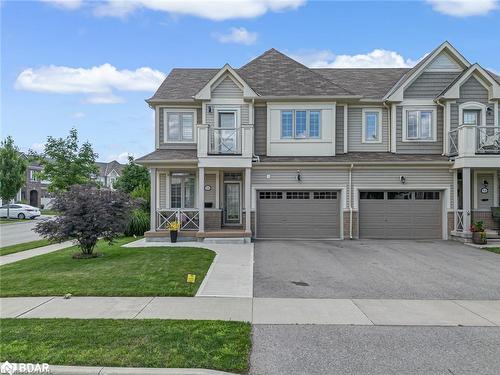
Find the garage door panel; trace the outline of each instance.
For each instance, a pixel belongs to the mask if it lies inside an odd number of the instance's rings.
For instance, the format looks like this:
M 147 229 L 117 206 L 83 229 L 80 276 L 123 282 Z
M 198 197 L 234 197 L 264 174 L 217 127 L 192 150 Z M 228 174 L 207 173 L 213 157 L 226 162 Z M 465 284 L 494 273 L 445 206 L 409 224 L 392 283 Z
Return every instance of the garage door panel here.
M 389 239 L 410 239 L 441 238 L 442 234 L 442 208 L 441 193 L 437 192 L 411 192 L 411 199 L 388 199 L 388 197 L 395 197 L 397 198 L 408 197 L 408 194 L 397 194 L 384 192 L 383 199 L 360 199 L 359 204 L 359 230 L 361 238 Z M 362 197 L 373 197 L 375 194 L 362 194 Z
M 297 194 L 287 194 L 287 191 L 283 191 L 278 195 L 274 194 L 274 197 L 278 196 L 282 199 L 261 199 L 261 194 L 258 194 L 257 215 L 257 238 L 335 238 L 339 237 L 339 218 L 338 193 L 330 194 L 329 197 L 338 197 L 335 199 L 311 199 L 317 196 L 311 191 L 309 194 L 310 199 L 287 199 L 287 197 L 297 197 Z M 263 193 L 262 196 L 267 197 L 273 196 L 269 192 Z

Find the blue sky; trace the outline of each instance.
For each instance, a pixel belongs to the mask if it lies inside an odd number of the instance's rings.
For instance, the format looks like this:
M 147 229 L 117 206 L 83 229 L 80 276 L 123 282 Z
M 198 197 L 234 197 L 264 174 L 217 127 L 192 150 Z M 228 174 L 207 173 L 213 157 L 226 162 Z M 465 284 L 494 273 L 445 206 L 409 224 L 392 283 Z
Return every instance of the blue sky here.
M 99 155 L 99 160 L 126 159 L 127 154 L 140 156 L 154 149 L 153 112 L 144 102 L 173 67 L 222 67 L 226 62 L 237 68 L 273 46 L 311 66 L 409 66 L 447 39 L 472 62 L 478 62 L 484 67 L 500 73 L 500 4 L 494 0 L 481 0 L 360 2 L 285 0 L 262 0 L 226 2 L 131 0 L 125 3 L 116 1 L 45 0 L 41 1 L 3 1 L 1 5 L 1 116 L 2 138 L 11 134 L 21 149 L 40 149 L 48 136 L 66 136 L 70 127 L 76 127 L 82 139 L 90 141 Z

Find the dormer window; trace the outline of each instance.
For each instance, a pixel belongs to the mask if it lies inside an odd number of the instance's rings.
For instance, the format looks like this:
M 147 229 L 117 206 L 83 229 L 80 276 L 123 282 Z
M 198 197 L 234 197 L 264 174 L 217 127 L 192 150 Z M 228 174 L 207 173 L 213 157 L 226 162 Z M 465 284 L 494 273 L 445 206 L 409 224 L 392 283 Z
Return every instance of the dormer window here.
M 166 137 L 165 142 L 194 142 L 194 115 L 193 111 L 174 111 L 166 109 L 164 111 L 164 119 L 166 126 Z

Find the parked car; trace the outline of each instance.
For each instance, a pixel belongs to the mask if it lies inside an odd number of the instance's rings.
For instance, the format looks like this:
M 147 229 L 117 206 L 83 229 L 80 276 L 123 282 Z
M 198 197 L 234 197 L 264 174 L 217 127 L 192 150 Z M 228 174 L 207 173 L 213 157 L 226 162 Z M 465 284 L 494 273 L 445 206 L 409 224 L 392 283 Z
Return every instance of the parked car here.
M 41 215 L 40 210 L 36 207 L 24 204 L 11 204 L 9 208 L 9 218 L 28 219 L 33 219 Z M 7 217 L 7 204 L 0 207 L 0 217 Z

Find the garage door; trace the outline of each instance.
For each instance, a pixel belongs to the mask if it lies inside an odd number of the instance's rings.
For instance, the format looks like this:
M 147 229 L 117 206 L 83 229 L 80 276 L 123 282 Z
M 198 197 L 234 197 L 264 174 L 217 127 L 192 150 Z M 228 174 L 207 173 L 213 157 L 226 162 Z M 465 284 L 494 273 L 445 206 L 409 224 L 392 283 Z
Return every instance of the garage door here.
M 339 199 L 340 193 L 336 191 L 257 191 L 257 238 L 339 238 Z
M 389 239 L 442 239 L 442 193 L 438 191 L 364 191 L 360 193 L 359 208 L 359 230 L 360 238 Z

